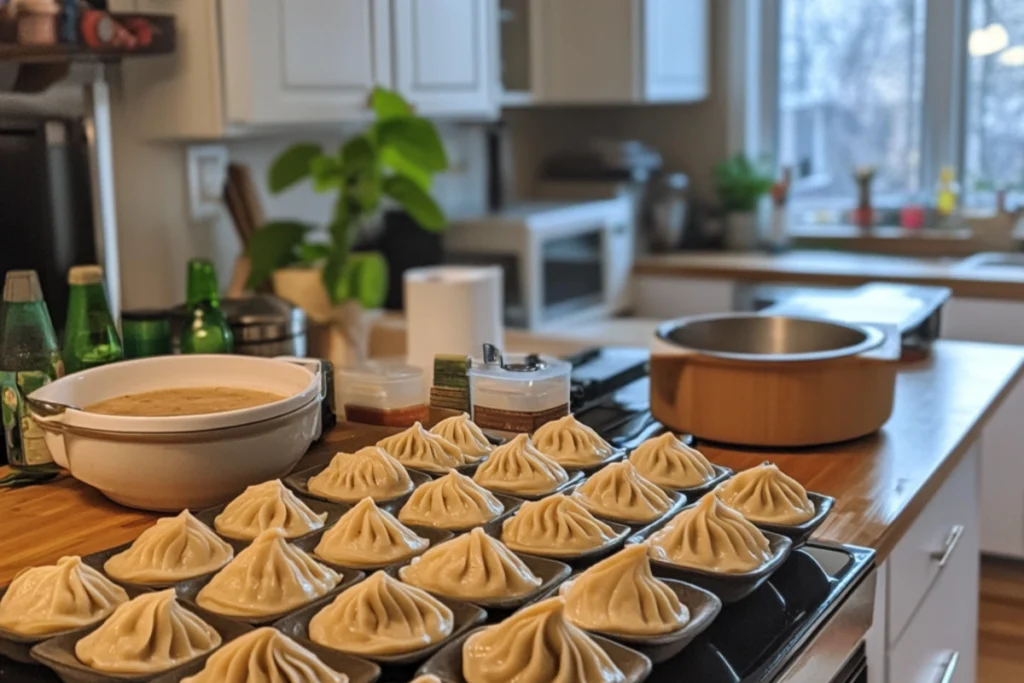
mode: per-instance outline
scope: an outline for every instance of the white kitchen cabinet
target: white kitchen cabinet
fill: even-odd
[[[494,0],[392,0],[394,35],[393,46],[395,85],[423,115],[474,114],[493,116],[497,114],[497,18]]]
[[[981,552],[1024,560],[1024,476],[1024,423],[1019,416],[1024,415],[1024,382],[1018,382],[984,428],[981,473],[981,487],[984,494],[981,501]],[[1024,344],[1024,303],[963,298],[952,298],[943,311],[942,338],[1020,345]]]
[[[550,104],[615,104],[653,102],[689,102],[704,99],[708,93],[708,62],[710,29],[708,0],[561,0],[557,2],[504,0],[505,20],[527,25],[528,31],[504,32],[525,42],[529,55],[528,65],[509,65],[504,72],[518,81],[509,90],[523,88],[521,73],[528,71],[529,93],[515,93],[515,102]],[[521,62],[525,46],[517,45],[513,49],[501,48],[506,60]],[[530,15],[525,19],[515,16],[516,12]]]
[[[220,2],[226,118],[232,124],[264,124],[338,121],[366,113],[367,93],[376,85],[391,85],[391,56],[390,3],[385,0],[232,0]]]

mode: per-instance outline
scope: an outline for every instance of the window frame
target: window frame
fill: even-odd
[[[917,186],[926,193],[937,184],[940,169],[944,166],[955,167],[958,180],[963,181],[966,138],[966,84],[968,60],[967,42],[970,29],[969,0],[926,0],[923,88]],[[730,153],[744,152],[753,158],[770,159],[778,168],[779,116],[779,56],[782,0],[733,0],[729,5],[729,45],[742,47],[730,51],[728,58],[728,96],[730,107],[728,146]]]

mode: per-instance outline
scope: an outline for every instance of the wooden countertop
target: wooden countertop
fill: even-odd
[[[976,438],[983,425],[1018,378],[1024,366],[1024,348],[963,342],[937,342],[932,359],[907,366],[898,376],[894,414],[880,433],[851,443],[790,453],[740,451],[709,447],[704,450],[713,461],[739,470],[770,459],[811,489],[838,498],[833,512],[815,538],[876,548],[881,558],[886,556]],[[155,514],[129,510],[110,502],[95,491],[67,476],[53,483],[26,488],[0,490],[0,585],[5,584],[23,567],[51,562],[66,554],[89,554],[133,539],[157,518]],[[305,456],[299,468],[327,462],[337,450],[350,450],[377,440],[389,430],[340,425]],[[580,349],[594,339],[577,342]]]
[[[680,252],[639,258],[634,265],[633,275],[684,277],[698,279],[724,279],[751,282],[791,283],[848,286],[856,286],[870,282],[883,281],[949,287],[955,296],[978,298],[1024,301],[1024,278],[1018,269],[986,269],[983,274],[958,268],[959,259],[930,259],[828,251],[796,250],[776,255],[750,252]]]

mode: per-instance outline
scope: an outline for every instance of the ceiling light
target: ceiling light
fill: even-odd
[[[1016,45],[1006,49],[998,55],[998,59],[999,63],[1005,66],[1014,67],[1020,67],[1024,66],[1024,45]]]
[[[987,56],[997,53],[1006,48],[1009,42],[1009,37],[1007,31],[1003,25],[998,23],[994,23],[982,28],[971,30],[969,41],[969,54],[976,57]]]

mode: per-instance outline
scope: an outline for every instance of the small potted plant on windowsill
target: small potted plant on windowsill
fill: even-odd
[[[714,171],[714,182],[721,209],[724,214],[725,230],[725,244],[729,249],[748,250],[757,247],[760,231],[758,209],[761,201],[771,188],[773,181],[771,174],[755,165],[745,154],[738,154],[716,165]]]
[[[318,193],[337,193],[326,235],[307,223],[295,220],[275,220],[255,232],[247,252],[253,266],[246,286],[252,290],[270,278],[276,294],[303,308],[312,321],[326,327],[326,340],[310,351],[343,365],[366,357],[370,323],[366,310],[379,309],[387,294],[389,268],[381,253],[352,251],[357,238],[378,222],[382,208],[397,206],[424,230],[439,232],[448,224],[443,212],[429,193],[433,175],[448,168],[447,156],[433,123],[415,115],[406,101],[394,92],[376,87],[369,99],[376,118],[364,131],[345,142],[338,151],[324,151],[318,144],[298,143],[285,150],[271,164],[268,179],[270,191],[276,194],[308,179]]]

